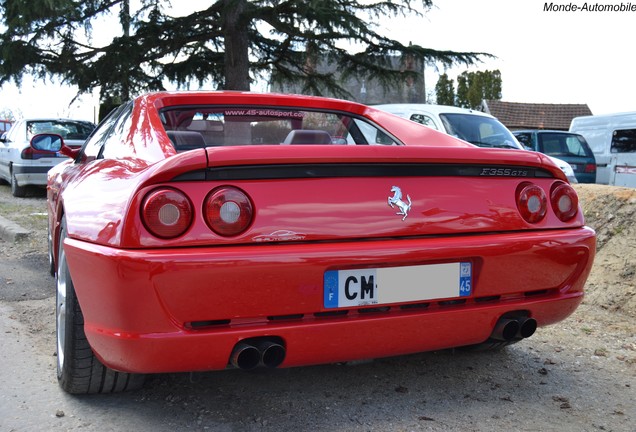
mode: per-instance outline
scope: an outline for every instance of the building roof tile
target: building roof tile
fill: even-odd
[[[593,115],[587,104],[555,104],[525,103],[507,102],[496,100],[484,100],[484,110],[495,117],[511,130],[518,129],[545,129],[568,130],[572,119],[579,116]]]

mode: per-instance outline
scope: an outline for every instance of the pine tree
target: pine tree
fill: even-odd
[[[457,106],[474,109],[480,109],[484,99],[500,100],[502,96],[502,81],[501,74],[499,70],[490,71],[467,72],[463,72],[457,78],[458,85],[456,102]]]
[[[469,80],[467,72],[464,72],[457,77],[457,85],[456,98],[455,105],[461,107],[469,107],[468,93],[469,91]]]
[[[429,10],[433,0],[213,0],[208,7],[179,17],[171,16],[169,0],[138,0],[138,9],[132,10],[128,0],[1,0],[0,11],[4,18],[4,30],[0,35],[0,84],[11,80],[19,84],[25,73],[41,78],[59,76],[65,83],[77,86],[81,94],[100,86],[102,100],[115,104],[141,92],[162,89],[168,84],[186,87],[207,85],[220,89],[247,90],[256,80],[278,80],[301,85],[304,93],[348,96],[340,82],[351,75],[361,79],[371,77],[383,86],[389,87],[405,79],[405,73],[392,67],[391,58],[406,56],[450,66],[457,64],[472,65],[489,54],[432,50],[416,45],[407,46],[377,32],[373,23],[392,15],[419,14],[418,9]],[[101,18],[114,14],[119,17],[120,28],[112,29],[117,35],[106,45],[98,45],[91,30]],[[337,74],[321,73],[315,64],[326,61],[336,66]],[[406,71],[416,76],[419,71]]]
[[[455,105],[455,98],[454,81],[448,77],[449,76],[445,73],[440,76],[435,86],[436,100],[437,104],[442,105]]]

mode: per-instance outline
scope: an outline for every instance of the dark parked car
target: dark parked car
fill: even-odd
[[[597,167],[594,155],[588,144],[583,136],[575,133],[553,130],[518,130],[513,132],[519,142],[531,150],[537,151],[563,160],[569,163],[572,167],[579,183],[595,183]]]

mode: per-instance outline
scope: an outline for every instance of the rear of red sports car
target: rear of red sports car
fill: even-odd
[[[91,141],[75,161],[52,172],[49,188],[52,233],[62,247],[56,258],[58,275],[64,275],[63,291],[72,285],[90,349],[106,370],[136,374],[223,369],[227,367],[286,367],[372,358],[486,343],[505,344],[530,336],[538,327],[558,322],[572,313],[580,302],[595,252],[595,233],[585,226],[575,193],[559,169],[535,152],[480,149],[428,129],[354,103],[313,98],[218,93],[166,94],[144,96],[119,115],[95,157],[91,157]],[[110,391],[106,389],[65,385],[70,392]]]

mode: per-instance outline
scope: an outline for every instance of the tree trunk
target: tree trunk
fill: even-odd
[[[224,64],[225,83],[224,88],[227,90],[235,90],[250,91],[249,63],[249,45],[248,34],[249,22],[245,19],[243,14],[247,7],[247,0],[223,0],[224,6],[224,35],[225,47]]]
[[[124,0],[122,4],[122,9],[120,13],[120,19],[123,30],[123,34],[127,43],[130,44],[130,27],[131,21],[129,0]],[[126,102],[130,100],[130,90],[129,65],[125,64],[122,69],[122,92],[121,96],[122,98],[122,102]]]

